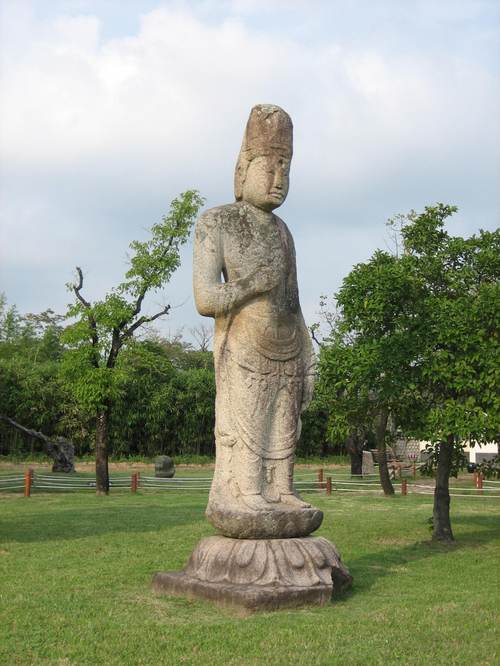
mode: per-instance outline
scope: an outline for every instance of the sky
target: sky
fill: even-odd
[[[73,279],[75,266],[81,266],[85,274],[84,296],[98,299],[123,279],[129,242],[147,237],[147,229],[166,213],[173,198],[186,189],[199,189],[208,208],[233,201],[233,173],[249,111],[257,103],[279,104],[291,115],[294,125],[294,153],[289,196],[278,212],[294,234],[302,308],[308,325],[318,320],[320,294],[334,294],[354,264],[367,260],[376,248],[387,248],[386,219],[439,201],[460,207],[447,229],[462,236],[499,226],[500,213],[500,2],[494,0],[187,0],[0,0],[0,290],[21,312],[64,311],[71,298],[65,285]],[[191,328],[212,322],[197,315],[192,296],[192,243],[182,252],[182,265],[169,284],[145,303],[150,314],[169,303],[172,311],[157,327],[164,336],[183,330],[189,340]]]

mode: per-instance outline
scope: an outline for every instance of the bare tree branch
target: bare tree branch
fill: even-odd
[[[97,325],[95,319],[89,311],[88,316],[89,325],[91,330],[91,337],[92,345],[95,350],[93,362],[94,367],[99,367],[99,361],[97,351],[99,340],[97,332]],[[79,279],[78,285],[73,285],[73,290],[78,300],[83,304],[86,309],[90,310],[91,306],[90,302],[85,299],[81,294],[81,290],[83,287],[83,273],[81,268],[77,266],[76,269]]]
[[[199,346],[199,350],[206,353],[209,349],[210,342],[213,336],[212,328],[202,323],[198,326],[190,329],[191,334],[192,334]]]
[[[83,274],[81,268],[77,266],[76,269],[79,279],[78,285],[73,285],[73,290],[75,294],[78,299],[86,308],[90,308],[90,304],[81,294],[81,290],[83,287]]]
[[[162,310],[151,316],[142,316],[133,324],[123,331],[120,336],[120,344],[122,344],[124,340],[132,336],[137,329],[144,324],[149,323],[168,313],[170,309],[170,305],[166,305]]]
[[[321,348],[325,347],[324,346],[324,343],[317,338],[315,332],[315,331],[312,327],[310,330],[311,336],[314,342]]]

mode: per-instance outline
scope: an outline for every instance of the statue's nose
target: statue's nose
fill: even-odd
[[[281,170],[280,169],[276,169],[274,175],[274,180],[273,185],[275,189],[283,189],[283,175]]]

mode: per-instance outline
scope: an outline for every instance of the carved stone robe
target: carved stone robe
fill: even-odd
[[[216,375],[216,442],[217,452],[216,471],[210,497],[226,495],[228,487],[236,498],[244,481],[238,471],[243,465],[248,476],[252,461],[263,460],[269,496],[273,480],[273,461],[289,459],[293,464],[293,455],[300,432],[300,414],[309,402],[313,384],[314,358],[311,341],[299,305],[294,244],[289,230],[279,216],[264,213],[243,201],[209,210],[201,216],[196,226],[194,256],[194,290],[197,307],[201,314],[215,317],[214,356]],[[248,287],[248,277],[263,267],[271,267],[277,284],[271,291],[242,298]]]

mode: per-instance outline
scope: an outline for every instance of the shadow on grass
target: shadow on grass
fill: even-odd
[[[57,540],[69,540],[120,533],[161,532],[172,528],[202,525],[204,520],[204,508],[197,499],[187,503],[185,499],[179,506],[149,502],[143,506],[118,504],[98,505],[95,501],[86,505],[63,506],[48,502],[41,511],[40,503],[34,510],[1,517],[0,522],[0,530],[3,542],[16,542],[27,543]],[[106,498],[100,498],[100,502],[106,502]]]
[[[455,533],[455,541],[449,545],[431,541],[429,532],[429,540],[410,544],[399,548],[379,549],[371,553],[366,553],[360,557],[351,559],[346,563],[354,580],[354,587],[338,600],[369,590],[380,577],[395,575],[397,568],[417,561],[436,556],[445,557],[458,551],[471,550],[476,549],[492,541],[500,538],[500,527],[497,515],[471,515],[469,516],[458,516],[453,520],[452,525],[467,525],[484,528]]]

